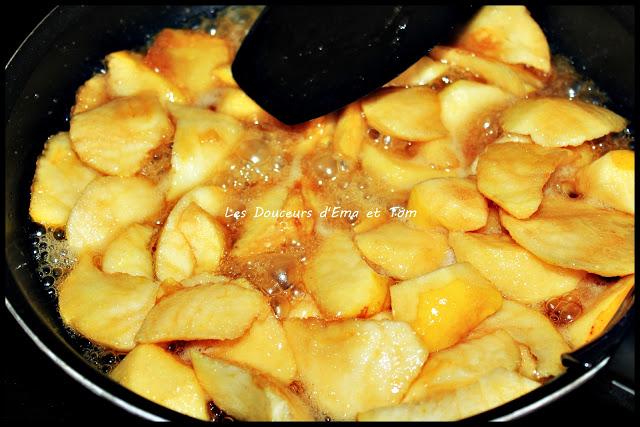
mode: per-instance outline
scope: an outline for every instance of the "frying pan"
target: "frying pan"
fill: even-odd
[[[166,27],[190,28],[198,25],[203,17],[214,17],[221,6],[123,6],[113,7],[66,6],[56,8],[46,16],[17,50],[6,66],[5,99],[6,122],[5,137],[5,306],[38,347],[66,372],[89,390],[140,417],[152,420],[193,420],[145,399],[112,381],[95,366],[81,356],[88,343],[72,335],[65,329],[57,312],[55,299],[45,288],[35,271],[35,262],[29,237],[35,226],[29,219],[30,186],[37,158],[47,137],[59,131],[68,129],[69,111],[74,102],[75,90],[95,72],[103,67],[102,59],[110,52],[144,46],[155,33]],[[594,79],[611,98],[609,107],[626,117],[634,117],[635,101],[633,8],[613,9],[602,6],[555,6],[533,7],[529,8],[548,38],[552,51],[570,57],[581,72]],[[513,419],[532,412],[583,384],[607,363],[632,323],[634,295],[630,294],[605,334],[587,346],[563,357],[565,373],[526,395],[473,418],[478,420]]]

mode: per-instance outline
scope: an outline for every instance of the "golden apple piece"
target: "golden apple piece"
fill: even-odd
[[[523,64],[547,73],[551,70],[550,57],[550,50],[545,36],[541,29],[529,13],[525,6],[517,5],[500,5],[496,6],[484,6],[474,17],[456,41],[456,45],[479,54],[512,64]]]
[[[488,213],[488,208],[486,200],[476,187],[476,183],[468,178],[461,178],[450,177],[446,178],[438,178],[427,180],[416,185],[410,192],[407,209],[416,211],[416,215],[407,219],[411,224],[422,229],[427,229],[437,226],[442,226],[449,230],[460,230],[467,231],[479,229],[487,223]]]
[[[357,413],[383,405],[398,403],[420,370],[427,357],[427,352],[423,347],[420,340],[406,323],[386,320],[379,321],[355,319],[331,322],[312,319],[286,319],[283,324],[297,363],[300,379],[311,401],[323,416],[328,416],[333,420],[347,420],[355,418]]]
[[[364,138],[366,137],[367,125],[362,113],[359,101],[346,106],[340,116],[337,123],[333,138],[334,149],[348,159],[357,160]]]
[[[402,73],[385,85],[386,86],[397,87],[403,87],[424,86],[434,83],[450,69],[447,64],[435,61],[427,56],[424,56]]]
[[[199,185],[204,184],[209,180],[222,171],[224,162],[232,149],[240,140],[244,132],[244,128],[241,123],[229,116],[201,108],[172,105],[169,110],[176,121],[176,128],[172,150],[170,178],[171,182],[167,197],[168,200],[173,200]]]
[[[308,261],[304,274],[304,283],[307,290],[312,296],[323,314],[329,318],[345,318],[370,316],[380,311],[388,293],[389,279],[375,272],[362,258],[356,246],[348,234],[335,229],[328,237],[323,240]]]
[[[621,276],[634,273],[634,242],[635,222],[633,216],[613,210],[601,209],[583,200],[551,195],[544,199],[538,212],[526,220],[517,219],[501,211],[501,222],[516,242],[542,260],[552,265],[586,271],[604,276]]]
[[[424,401],[405,403],[393,406],[382,407],[357,414],[357,421],[455,421],[469,417],[499,406],[517,398],[537,388],[540,384],[516,373],[503,368],[498,368],[490,373],[483,376],[477,381],[456,389],[436,393]]]
[[[575,289],[585,275],[583,271],[574,270],[553,266],[542,261],[516,243],[507,236],[472,233],[451,232],[449,236],[449,242],[455,253],[456,259],[460,262],[468,262],[476,268],[497,287],[504,297],[525,303],[534,304],[542,302],[551,297],[561,295]]]
[[[314,318],[321,318],[322,316],[320,310],[315,302],[311,296],[307,292],[302,297],[296,301],[292,301],[291,307],[289,311],[286,315],[286,318],[297,318],[301,319]]]
[[[102,270],[106,273],[123,273],[135,276],[140,276],[152,279],[154,278],[153,269],[153,264],[150,246],[152,236],[154,235],[154,228],[147,225],[137,224],[133,224],[126,229],[107,246],[102,258]]]
[[[153,43],[147,52],[144,61],[150,68],[158,71],[187,94],[193,99],[214,86],[216,81],[212,77],[215,69],[231,61],[231,54],[229,46],[225,40],[200,31],[190,30],[165,29],[156,35]]]
[[[227,198],[222,188],[211,186],[201,186],[192,190],[180,198],[171,211],[164,224],[158,240],[155,255],[155,273],[159,280],[171,279],[181,281],[193,275],[196,267],[196,259],[188,240],[179,228],[181,216],[193,202],[211,216],[218,217],[223,216],[227,205]]]
[[[76,100],[71,112],[74,115],[90,110],[106,103],[110,100],[108,89],[108,83],[106,74],[96,74],[84,83],[76,92]]]
[[[428,179],[452,176],[456,176],[459,171],[449,168],[440,168],[419,159],[404,158],[394,154],[374,147],[370,144],[365,143],[362,146],[360,155],[362,167],[365,173],[379,181],[383,186],[393,192],[408,192],[417,184]]]
[[[461,167],[462,163],[462,153],[458,146],[453,142],[452,138],[449,136],[418,145],[413,158],[427,165],[440,169],[455,169]]]
[[[499,310],[502,304],[502,298],[497,289],[469,263],[457,263],[434,271],[423,276],[397,283],[391,287],[391,300],[394,319],[409,323],[421,338],[427,349],[431,352],[442,350],[455,344],[464,338],[468,333],[485,319]]]
[[[530,73],[524,70],[490,58],[478,56],[474,53],[464,49],[440,46],[436,46],[430,51],[430,56],[434,59],[447,64],[451,67],[461,69],[465,71],[470,72],[482,78],[488,84],[499,88],[509,93],[518,97],[522,97],[534,91],[543,87],[543,82],[538,80]]]
[[[583,143],[606,135],[613,132],[621,132],[626,126],[626,119],[605,108],[579,101],[560,98],[536,98],[532,99],[522,100],[505,111],[502,117],[502,126],[505,131],[518,134],[529,135],[535,143],[545,147],[554,147],[577,146]]]
[[[160,347],[152,344],[142,344],[135,347],[109,374],[111,378],[132,391],[154,402],[186,415],[203,420],[209,420],[208,403],[208,397],[200,385],[192,368],[185,365]]]
[[[606,329],[609,323],[614,317],[625,299],[634,287],[634,274],[621,279],[613,285],[609,285],[606,290],[599,295],[590,305],[584,308],[584,312],[573,322],[564,327],[562,332],[572,348],[578,348],[590,342],[602,334]]]
[[[108,92],[111,97],[124,97],[138,95],[147,93],[155,95],[163,104],[176,102],[177,103],[183,103],[187,102],[187,97],[177,86],[172,83],[161,74],[155,71],[146,65],[141,55],[128,51],[119,51],[107,55],[106,59],[108,71],[107,74]]]
[[[65,227],[70,213],[86,186],[97,177],[98,173],[83,164],[72,150],[68,133],[58,133],[47,140],[43,153],[37,160],[35,174],[31,190],[31,197],[29,209],[29,213],[33,221],[50,227]]]
[[[263,319],[257,319],[245,335],[233,340],[219,341],[203,350],[205,354],[235,363],[241,364],[270,375],[286,384],[294,380],[297,373],[297,369],[291,348],[288,342],[281,324],[271,313]]]
[[[94,265],[91,256],[82,256],[73,269],[58,288],[58,308],[64,323],[85,337],[101,345],[120,351],[130,351],[135,345],[134,337],[140,328],[147,314],[154,306],[158,289],[158,284],[147,278],[118,273],[112,274],[103,273]]]
[[[158,215],[163,207],[163,195],[147,178],[137,177],[99,177],[86,186],[70,213],[66,230],[67,239],[70,247],[77,255],[87,251],[100,252],[114,238],[130,225],[151,220]]]
[[[249,368],[220,359],[201,354],[197,351],[191,350],[191,358],[195,372],[204,389],[215,404],[237,420],[246,421],[314,421],[311,409],[304,400],[293,392],[284,384],[268,376],[254,371]]]
[[[81,160],[95,169],[107,175],[131,176],[139,171],[152,150],[169,141],[173,135],[173,126],[164,108],[155,96],[136,96],[116,99],[96,108],[73,116],[70,125],[70,137],[73,149]]]
[[[247,279],[241,278],[234,279],[226,276],[205,272],[190,277],[179,282],[182,287],[192,287],[204,284],[221,284],[230,283],[250,290],[254,290],[256,289]]]
[[[558,375],[565,371],[561,361],[561,355],[571,350],[562,336],[547,317],[538,311],[527,307],[514,301],[504,300],[502,308],[483,322],[470,334],[469,339],[502,329],[509,333],[517,342],[526,345],[537,360],[535,378],[545,378]]]
[[[153,343],[180,340],[235,339],[244,334],[258,317],[264,316],[268,311],[268,306],[264,297],[256,290],[247,289],[236,284],[226,283],[214,283],[183,288],[161,299],[149,313],[145,319],[136,337],[137,341],[141,343]]]
[[[378,227],[355,236],[355,243],[362,254],[369,262],[379,266],[386,275],[401,279],[408,279],[425,274],[442,266],[447,258],[448,247],[446,235],[437,229],[415,230],[399,222],[389,222]]]
[[[370,126],[384,134],[408,141],[419,142],[427,142],[447,135],[447,131],[441,122],[440,113],[440,103],[437,93],[428,87],[416,87],[412,88],[402,88],[384,89],[362,100],[362,109]]]
[[[253,124],[263,122],[274,122],[277,120],[264,110],[240,89],[231,87],[221,92],[219,98],[215,104],[216,110],[220,113],[233,117],[241,121]]]
[[[588,197],[602,202],[606,205],[623,212],[631,214],[635,214],[635,156],[632,150],[615,150],[609,152],[581,170],[577,173],[576,187],[579,192]]]
[[[194,273],[210,272],[217,270],[226,250],[227,242],[225,227],[218,222],[196,203],[191,203],[183,212],[178,223],[178,228],[190,245],[195,260]]]
[[[216,84],[220,86],[225,86],[237,88],[238,86],[233,77],[231,70],[231,64],[225,64],[215,68],[212,72],[213,75],[216,80]]]
[[[484,336],[464,341],[450,348],[435,353],[431,353],[420,374],[404,397],[402,402],[416,402],[426,400],[435,393],[451,390],[479,380],[483,376],[498,368],[503,368],[509,371],[517,371],[521,363],[520,347],[508,333],[499,330]]]
[[[543,147],[533,144],[510,142],[499,144],[492,144],[480,155],[477,167],[477,183],[479,191],[516,218],[523,219],[528,218],[537,211],[543,198],[543,188],[551,175],[558,166],[570,159],[571,153],[565,149]]]

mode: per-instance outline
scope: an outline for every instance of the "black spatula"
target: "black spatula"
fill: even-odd
[[[412,6],[281,6],[266,7],[242,43],[232,66],[233,78],[247,94],[265,110],[286,124],[297,124],[334,111],[367,94],[391,80],[415,62],[436,44],[448,42],[460,25],[468,20],[475,9],[470,5]]]

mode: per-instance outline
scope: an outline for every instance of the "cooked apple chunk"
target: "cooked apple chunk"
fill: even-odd
[[[191,350],[191,358],[196,374],[204,389],[215,404],[236,419],[243,421],[313,421],[314,417],[308,405],[285,385],[266,375],[257,373],[249,368],[216,358],[203,355],[196,351]]]
[[[477,167],[477,183],[479,191],[516,218],[523,219],[527,218],[537,211],[543,197],[543,188],[549,178],[559,165],[571,158],[569,151],[565,149],[541,147],[535,144],[508,142],[488,146],[485,152],[480,155]]]
[[[152,69],[157,70],[169,80],[194,99],[207,90],[215,85],[214,69],[231,61],[230,50],[226,41],[219,37],[212,36],[203,32],[190,30],[164,29],[155,38],[145,57],[144,62]]]
[[[447,135],[447,131],[441,122],[440,113],[440,102],[436,92],[427,87],[416,87],[412,88],[405,88],[385,89],[364,99],[362,103],[362,109],[370,126],[383,133],[404,140],[418,142],[427,142]]]
[[[154,96],[136,96],[116,99],[96,108],[72,117],[70,127],[70,137],[73,148],[81,160],[95,169],[105,174],[123,176],[131,176],[138,172],[151,151],[161,145],[170,141],[173,134],[173,127],[165,110]]]
[[[77,255],[87,251],[100,251],[115,237],[131,224],[144,222],[152,219],[159,214],[163,204],[163,194],[148,180],[141,177],[100,177],[91,182],[83,191],[70,213],[66,231],[67,238],[70,247]]]
[[[461,167],[463,158],[463,154],[454,143],[451,136],[442,138],[418,145],[415,152],[414,159],[420,161],[426,165],[440,169],[455,169]]]
[[[545,147],[554,147],[577,146],[584,142],[604,136],[610,133],[622,131],[626,125],[626,120],[620,116],[605,108],[579,101],[560,98],[538,98],[534,99],[522,100],[505,111],[502,117],[502,126],[505,131],[518,134],[529,135],[535,143]]]
[[[489,373],[498,368],[502,368],[512,371],[517,371],[521,362],[520,347],[508,333],[499,330],[478,338],[466,340],[450,348],[435,353],[431,353],[420,374],[404,397],[402,402],[413,402],[426,400],[435,393],[452,390],[468,383],[477,381],[484,375]]]
[[[69,275],[58,288],[58,305],[60,314],[65,324],[89,339],[107,347],[122,351],[132,350],[135,345],[134,337],[140,328],[147,314],[154,305],[159,285],[146,278],[117,273],[113,274],[102,273],[94,264],[91,256],[82,256]]]
[[[511,64],[523,64],[535,68],[547,74],[550,70],[550,51],[545,35],[529,13],[525,6],[505,5],[498,6],[484,6],[474,17],[457,40],[456,45],[485,56],[493,58]]]
[[[561,360],[562,354],[570,350],[564,339],[548,318],[538,311],[512,301],[504,300],[502,308],[483,322],[471,333],[469,338],[478,337],[497,330],[505,330],[518,342],[525,345],[534,355],[537,362],[535,373],[536,378],[544,378],[561,374],[564,370]]]
[[[360,103],[356,102],[349,105],[342,112],[337,123],[333,138],[333,142],[335,150],[347,158],[353,160],[357,159],[365,136],[367,127],[365,119],[363,118]]]
[[[427,180],[416,185],[410,192],[407,209],[416,211],[416,216],[408,219],[412,224],[422,229],[428,229],[438,225],[451,230],[460,230],[467,231],[479,229],[486,224],[488,215],[488,207],[485,198],[478,192],[475,182],[470,179],[450,177],[451,178],[438,178]]]
[[[633,215],[635,211],[635,165],[634,152],[630,150],[614,150],[606,154],[578,172],[576,184],[577,190],[585,196],[598,200],[613,208]]]
[[[191,203],[183,212],[178,223],[178,228],[185,238],[191,248],[195,260],[194,273],[209,272],[217,270],[226,250],[227,244],[227,240],[225,228],[196,203]]]
[[[482,274],[492,282],[505,297],[526,303],[538,303],[555,296],[574,290],[586,273],[580,271],[562,268],[545,263],[517,244],[507,236],[472,233],[466,233],[454,232],[449,235],[449,243],[454,250],[458,262],[468,262],[478,269]]]
[[[102,268],[105,273],[123,273],[135,276],[142,276],[153,280],[153,266],[152,257],[150,249],[150,242],[154,232],[153,227],[139,224],[134,224],[126,229],[107,246],[102,258]]]
[[[551,195],[544,199],[538,212],[526,220],[517,219],[501,211],[501,222],[516,242],[542,260],[552,265],[586,271],[604,276],[621,276],[634,273],[634,240],[635,222],[633,216],[616,211],[598,208],[583,200]]]
[[[356,235],[355,242],[363,256],[370,262],[378,266],[389,276],[401,279],[408,279],[425,274],[442,266],[447,257],[448,246],[445,234],[436,229],[414,230],[400,222],[389,222],[371,230]]]
[[[620,308],[624,300],[634,287],[634,274],[623,278],[611,285],[595,299],[575,321],[571,323],[562,330],[563,334],[573,349],[578,348],[592,341],[603,333]]]
[[[523,395],[540,386],[540,384],[516,373],[503,368],[499,368],[484,376],[477,381],[453,390],[437,393],[422,402],[413,402],[392,406],[382,407],[358,414],[357,421],[453,421],[463,419],[499,406]]]
[[[435,61],[426,56],[420,59],[410,67],[384,86],[401,87],[424,86],[433,83],[438,79],[445,74],[449,67],[444,63]]]
[[[173,200],[195,187],[204,183],[220,172],[224,161],[234,146],[240,139],[244,131],[243,125],[231,117],[205,109],[200,108],[172,105],[169,110],[176,121],[176,128],[172,150],[170,179],[171,183],[167,198]]]
[[[272,122],[277,120],[264,110],[254,101],[239,88],[226,88],[221,94],[215,104],[216,110],[220,113],[233,117],[239,120],[253,124],[263,122]]]
[[[29,209],[29,213],[33,221],[50,227],[65,227],[70,213],[85,188],[89,183],[99,176],[97,172],[83,164],[72,150],[70,141],[67,133],[58,133],[47,140],[43,153],[37,161],[34,179],[31,189],[31,197]]]
[[[429,351],[434,352],[450,347],[460,341],[470,331],[486,318],[494,313],[501,307],[502,297],[495,287],[489,282],[472,266],[466,263],[458,263],[439,269],[420,277],[401,282],[391,287],[391,300],[394,318],[409,323],[418,334]]]
[[[106,74],[96,74],[84,83],[77,91],[75,104],[72,108],[72,115],[78,114],[92,109],[108,102],[110,98],[108,91],[108,83]]]
[[[406,323],[393,321],[379,321],[355,319],[332,322],[309,319],[291,319],[284,321],[284,328],[294,354],[305,391],[323,416],[329,416],[333,420],[346,420],[355,418],[357,413],[380,406],[399,402],[427,358],[427,354],[419,339]]]
[[[244,334],[257,317],[265,315],[268,309],[265,299],[258,291],[247,289],[231,283],[223,284],[216,283],[186,288],[177,291],[159,301],[146,317],[136,337],[137,341],[141,343],[152,343],[179,340],[234,339]]]
[[[199,383],[193,370],[158,346],[151,344],[141,344],[131,351],[110,374],[110,377],[125,387],[142,396],[154,402],[189,416],[204,420],[209,420],[209,415],[207,402],[208,398]]]
[[[304,282],[306,289],[310,292],[323,314],[329,318],[368,317],[380,311],[388,293],[389,279],[375,272],[361,257],[356,246],[348,234],[335,230],[320,243],[319,247],[308,262],[304,275]]]
[[[124,97],[145,94],[153,94],[164,104],[171,102],[182,103],[186,102],[187,98],[180,89],[169,81],[161,74],[148,67],[144,62],[142,55],[127,51],[119,51],[107,55],[106,59],[108,70],[107,74],[108,92],[111,97]]]

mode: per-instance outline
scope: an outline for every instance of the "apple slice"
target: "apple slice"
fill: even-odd
[[[160,212],[163,206],[163,194],[147,178],[137,177],[100,177],[92,181],[83,191],[70,213],[66,230],[67,239],[70,247],[77,255],[86,252],[99,252],[115,237],[132,224],[148,221],[156,217]]]
[[[65,226],[71,211],[87,185],[97,177],[98,173],[83,164],[72,150],[68,134],[61,132],[49,138],[45,144],[44,151],[38,159],[33,183],[31,189],[31,197],[29,209],[29,213],[33,221],[48,226],[61,228]]]
[[[469,262],[475,267],[498,288],[504,297],[526,303],[534,304],[542,302],[549,298],[563,294],[575,289],[584,276],[585,272],[562,268],[547,264],[514,242],[508,236],[473,233],[465,233],[455,232],[449,234],[449,242],[455,253],[456,259],[460,262]]]
[[[334,149],[339,153],[349,159],[355,160],[357,159],[364,139],[366,134],[367,124],[362,114],[362,110],[358,101],[347,106],[342,112],[338,120],[334,134],[333,141]]]
[[[560,98],[537,98],[533,99],[522,100],[505,111],[502,117],[502,126],[505,131],[518,134],[529,135],[535,143],[545,147],[554,147],[577,146],[583,143],[606,135],[610,133],[622,131],[626,125],[626,120],[622,117],[605,108],[579,101]]]
[[[416,151],[413,158],[428,166],[438,169],[453,169],[460,168],[462,163],[462,153],[454,143],[451,136],[437,139],[426,143],[420,144],[416,147]]]
[[[82,256],[73,269],[58,288],[58,306],[61,317],[65,324],[89,339],[107,347],[122,351],[131,350],[135,345],[134,337],[140,328],[147,314],[154,306],[159,285],[146,278],[117,273],[113,274],[102,273],[94,264],[90,256]]]
[[[195,372],[201,384],[216,405],[235,418],[242,421],[314,421],[310,407],[297,395],[290,390],[287,386],[268,376],[257,373],[248,368],[219,359],[203,355],[191,349],[191,358]]]
[[[139,224],[134,224],[126,229],[107,246],[102,258],[102,268],[105,273],[123,273],[135,276],[140,276],[152,279],[154,278],[152,256],[150,250],[151,239],[155,231],[153,227]]]
[[[227,238],[225,228],[196,203],[192,202],[184,211],[180,217],[178,224],[178,228],[185,238],[191,248],[195,261],[193,272],[196,274],[204,272],[212,272],[217,270],[227,248]]]
[[[238,120],[252,124],[264,122],[277,122],[277,120],[264,110],[240,89],[238,88],[229,87],[224,89],[215,104],[216,111],[229,116],[233,117]]]
[[[380,311],[387,296],[389,279],[375,272],[361,257],[356,246],[348,234],[335,229],[319,246],[308,262],[304,275],[304,283],[307,290],[313,297],[322,313],[329,318],[368,317]]]
[[[502,298],[498,290],[479,273],[470,263],[458,263],[434,271],[425,275],[393,285],[391,289],[391,300],[394,319],[404,321],[410,324],[422,339],[427,349],[432,353],[454,345],[466,336],[468,332],[501,307]]]
[[[328,416],[333,420],[352,420],[357,413],[382,405],[398,403],[412,381],[418,374],[428,354],[408,324],[402,322],[365,320],[355,319],[331,322],[312,319],[288,319],[283,323],[286,334],[294,354],[303,386],[314,405],[323,416]]]
[[[445,74],[449,68],[447,64],[435,61],[427,56],[424,56],[402,73],[385,85],[385,86],[398,87],[424,86],[437,82],[435,81]]]
[[[136,337],[137,341],[141,343],[153,343],[180,340],[233,339],[240,337],[247,331],[255,319],[268,313],[268,306],[263,296],[257,290],[250,290],[234,284],[219,284],[215,283],[181,289],[161,299],[149,313],[145,319]]]
[[[106,103],[110,100],[108,89],[108,83],[106,74],[96,74],[84,83],[76,92],[76,100],[71,112],[72,115],[79,114],[97,107]]]
[[[143,344],[136,346],[108,375],[114,380],[134,392],[154,402],[189,416],[203,420],[210,420],[207,405],[208,398],[199,383],[192,369],[179,361],[160,347],[152,344]]]
[[[631,214],[635,214],[635,169],[634,152],[630,150],[615,150],[609,152],[581,170],[577,173],[576,187],[579,192],[588,197],[601,201],[606,205],[623,212]]]

